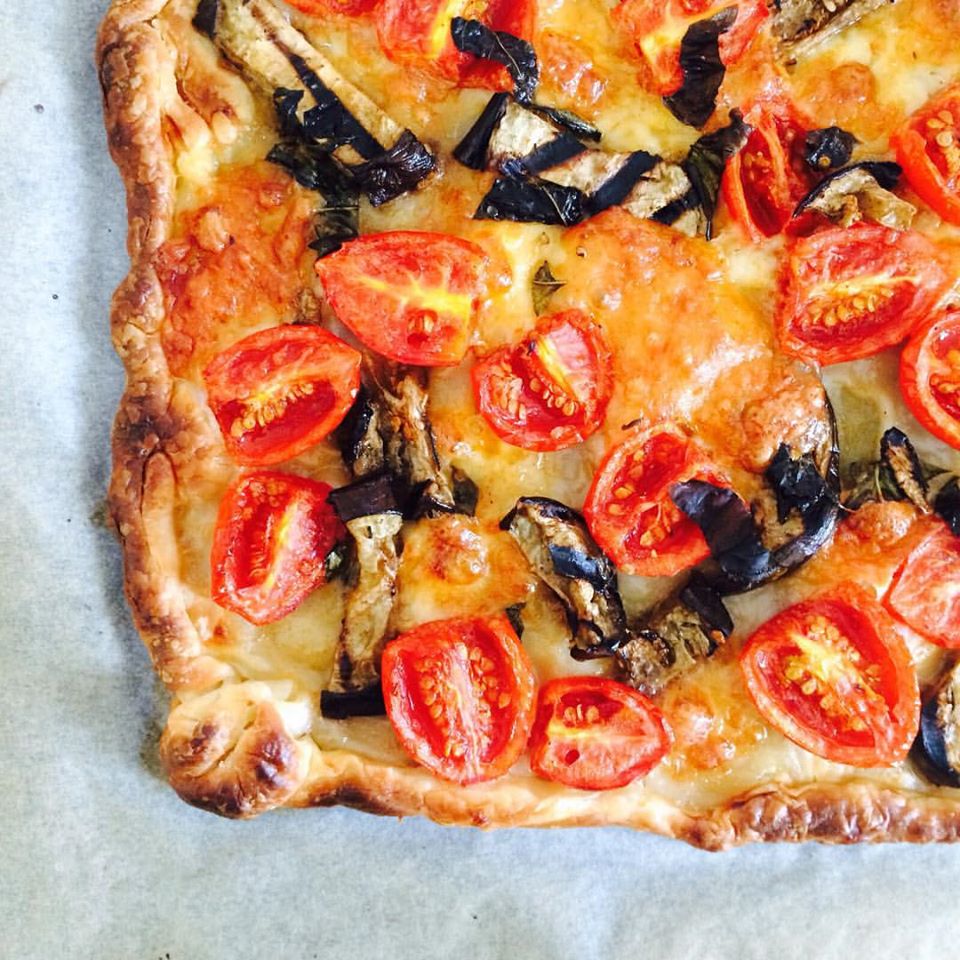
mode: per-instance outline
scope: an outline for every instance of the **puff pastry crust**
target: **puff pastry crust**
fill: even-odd
[[[160,338],[165,315],[164,294],[154,266],[156,254],[174,230],[177,184],[175,159],[162,127],[180,52],[155,21],[169,0],[114,0],[98,33],[97,56],[110,148],[127,190],[130,270],[112,302],[112,336],[128,377],[113,431],[113,471],[108,498],[123,548],[127,594],[136,624],[158,673],[174,699],[160,748],[173,787],[184,800],[222,815],[245,818],[276,807],[345,805],[388,816],[425,815],[441,823],[492,827],[620,824],[655,832],[713,850],[753,841],[952,841],[960,838],[960,791],[902,788],[851,776],[832,782],[759,782],[735,796],[703,805],[656,794],[654,790],[584,794],[514,772],[495,782],[465,788],[444,782],[407,763],[319,744],[311,734],[311,708],[282,676],[270,681],[246,677],[227,659],[220,659],[189,609],[183,582],[175,506],[180,491],[228,474],[218,437],[198,393],[172,374]]]

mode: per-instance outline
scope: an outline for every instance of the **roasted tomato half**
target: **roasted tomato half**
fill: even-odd
[[[739,11],[732,27],[720,37],[720,55],[724,64],[731,65],[742,56],[769,12],[766,0],[729,0],[723,3],[712,0],[622,0],[613,13],[615,21],[635,43],[638,50],[649,68],[655,92],[666,95],[674,92],[682,85],[683,77],[679,60],[681,42],[688,29],[694,22],[712,17],[734,4]]]
[[[350,15],[356,15],[368,12],[376,6],[378,0],[286,0],[290,5],[309,15],[320,16],[331,13]]]
[[[785,291],[777,320],[778,337],[783,351],[826,365],[868,357],[903,340],[916,325],[929,317],[948,280],[935,246],[921,234],[911,231],[899,231],[876,225],[858,224],[850,228],[828,228],[794,243],[785,272]]]
[[[261,331],[247,337],[220,353],[204,370],[209,403],[220,426],[228,450],[235,460],[246,465],[271,465],[290,458],[313,446],[337,427],[351,407],[359,389],[361,356],[356,350],[320,327],[287,325]]]
[[[243,476],[228,489],[220,505],[211,554],[211,586],[213,599],[220,605],[259,625],[275,622],[291,612],[326,579],[326,560],[332,549],[345,535],[345,530],[327,500],[330,485],[283,473],[263,471]]]
[[[960,449],[960,309],[947,311],[914,332],[901,355],[900,370],[900,384],[903,397],[914,416],[933,434],[955,448]]]
[[[462,239],[435,233],[399,231],[364,236],[345,244],[337,252],[317,261],[316,268],[328,300],[335,314],[367,347],[386,357],[404,363],[425,366],[457,365],[467,351],[480,301],[485,294],[488,259],[479,247]]]
[[[896,574],[885,601],[888,609],[896,616],[931,642],[945,648],[960,649],[960,538],[954,536],[946,525],[942,525],[913,549]]]
[[[781,232],[790,219],[798,203],[813,186],[815,179],[803,158],[804,124],[789,102],[781,98],[757,102],[745,112],[745,120],[753,129],[744,146],[727,164],[722,181],[723,196],[732,216],[755,243]]]
[[[550,681],[540,689],[535,722],[530,740],[530,765],[537,775],[578,789],[601,790],[621,787],[646,774],[661,760],[671,745],[671,737],[660,712],[650,700],[632,688],[608,678],[577,676]]]
[[[673,424],[665,423],[646,429],[634,428],[626,439],[609,450],[596,472],[584,505],[584,513],[591,533],[597,542],[623,572],[643,576],[673,575],[705,559],[709,554],[709,548],[698,526],[678,509],[669,497],[672,484],[697,478],[721,485],[727,484],[700,446]]]
[[[461,52],[455,47],[451,34],[451,22],[457,17],[479,20],[496,31],[505,32],[529,41],[533,35],[536,0],[381,0],[375,14],[379,41],[385,54],[394,61],[415,67],[464,86],[498,89],[511,89],[509,75],[503,67]]]
[[[572,310],[541,319],[533,333],[518,344],[500,349],[477,363],[473,370],[473,384],[477,406],[494,431],[507,442],[527,449],[545,451],[562,449],[579,443],[596,431],[602,423],[613,388],[610,353],[600,328],[580,311]]]
[[[917,679],[909,654],[889,615],[870,593],[855,584],[845,583],[822,595],[788,608],[761,626],[746,642],[739,658],[747,688],[761,715],[785,736],[812,753],[833,761],[866,767],[886,765],[904,759],[917,732],[920,705]]]
[[[505,773],[524,751],[533,718],[535,679],[528,657],[506,616],[488,618],[454,619],[427,623],[397,637],[387,645],[382,658],[382,684],[387,713],[402,747],[412,758],[442,778],[465,784],[493,779]]]
[[[960,84],[955,84],[939,94],[910,118],[904,129],[894,136],[893,143],[898,159],[912,188],[942,218],[954,224],[960,224]]]

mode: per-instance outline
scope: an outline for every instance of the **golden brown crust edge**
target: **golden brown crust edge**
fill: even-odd
[[[174,789],[188,802],[227,816],[247,817],[277,806],[348,806],[378,814],[402,816],[424,814],[441,823],[484,826],[627,825],[671,836],[714,851],[753,841],[816,841],[834,843],[877,841],[931,842],[960,840],[960,804],[943,795],[903,793],[862,782],[764,787],[709,810],[691,814],[664,800],[638,795],[627,804],[615,795],[578,795],[573,791],[532,792],[509,777],[478,791],[445,784],[414,768],[388,766],[342,752],[324,752],[291,734],[287,722],[268,704],[255,704],[242,732],[229,731],[229,722],[208,717],[166,729],[160,748]],[[206,653],[185,607],[176,573],[176,544],[171,520],[176,484],[176,460],[203,447],[202,432],[190,401],[179,398],[160,343],[164,299],[151,260],[172,229],[175,178],[170,154],[163,136],[157,64],[171,53],[150,22],[167,0],[114,0],[101,26],[96,51],[110,149],[127,189],[130,272],[113,297],[111,318],[114,343],[128,378],[114,426],[110,507],[123,547],[126,591],[134,619],[160,677],[171,692],[212,690],[233,672]]]

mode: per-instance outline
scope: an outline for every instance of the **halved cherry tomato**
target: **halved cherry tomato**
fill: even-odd
[[[912,188],[942,218],[954,224],[960,224],[960,84],[955,84],[936,96],[910,118],[904,129],[891,138],[897,157]]]
[[[562,449],[581,442],[597,430],[602,422],[613,388],[610,353],[600,328],[579,310],[571,310],[541,319],[533,333],[518,344],[500,349],[480,361],[473,369],[473,384],[477,406],[494,431],[507,442],[526,449],[546,451]]]
[[[359,389],[361,356],[355,349],[320,327],[284,325],[256,332],[217,355],[204,371],[208,400],[221,429],[227,449],[235,460],[246,465],[270,465],[292,458],[320,441],[339,425],[353,404]]]
[[[345,536],[344,529],[328,501],[329,485],[288,474],[265,471],[244,475],[228,489],[220,505],[211,554],[211,587],[213,599],[220,605],[259,625],[275,622],[291,612],[326,579],[325,561],[335,544]]]
[[[912,550],[897,573],[885,601],[887,608],[896,616],[931,642],[945,648],[960,649],[960,538],[954,536],[945,524],[927,536]]]
[[[645,576],[670,576],[701,561],[709,555],[709,548],[698,526],[681,512],[670,499],[669,490],[673,484],[691,479],[699,479],[720,485],[728,483],[711,464],[705,450],[673,424],[665,423],[645,429],[633,429],[627,439],[610,449],[597,470],[584,505],[584,514],[593,538],[624,573]]]
[[[530,662],[506,616],[486,618],[445,620],[426,623],[390,641],[382,655],[382,687],[388,716],[403,749],[415,760],[442,778],[465,784],[493,779],[505,773],[524,751],[533,718],[535,679]]]
[[[659,710],[651,701],[634,689],[616,681],[600,677],[577,676],[551,680],[540,689],[536,718],[530,740],[530,766],[537,775],[578,789],[603,790],[621,787],[646,774],[660,761],[670,747],[672,739]]]
[[[918,728],[920,703],[917,678],[909,653],[890,617],[873,595],[854,583],[845,583],[822,595],[787,608],[760,627],[746,642],[739,658],[747,689],[761,715],[784,735],[808,751],[830,760],[864,767],[886,765],[905,758]]]
[[[903,340],[915,325],[927,318],[945,288],[947,277],[934,244],[921,234],[861,223],[847,228],[829,228],[795,242],[785,272],[785,293],[776,322],[780,346],[785,352],[827,365],[870,356]]]
[[[686,32],[693,22],[710,18],[733,5],[739,9],[733,27],[721,35],[719,45],[721,59],[725,65],[733,64],[742,56],[769,13],[766,0],[649,0],[622,0],[613,13],[614,21],[635,41],[639,52],[649,66],[656,92],[663,95],[675,92],[682,85],[683,77],[679,62],[680,46]]]
[[[458,238],[427,232],[398,231],[364,236],[344,244],[338,251],[317,261],[316,269],[333,312],[366,346],[384,356],[403,363],[426,366],[456,365],[464,356],[470,340],[479,303],[485,293],[488,259],[479,246]]]
[[[381,0],[376,12],[378,38],[384,52],[392,60],[415,67],[465,86],[504,89],[511,89],[509,76],[504,68],[459,51],[454,44],[451,34],[451,21],[457,17],[479,20],[494,30],[508,33],[528,41],[532,40],[536,5],[534,0]]]
[[[753,129],[742,149],[730,159],[724,173],[722,183],[723,196],[732,216],[743,228],[752,241],[757,242],[780,233],[789,221],[798,203],[814,185],[815,178],[803,160],[804,123],[790,103],[782,98],[758,101],[745,112],[744,118]]]
[[[960,450],[960,309],[950,309],[915,331],[901,355],[900,368],[900,386],[904,400],[918,421],[937,437]]]
[[[377,4],[378,0],[286,0],[290,5],[309,15],[320,16],[330,13],[349,15],[355,15],[368,12]]]

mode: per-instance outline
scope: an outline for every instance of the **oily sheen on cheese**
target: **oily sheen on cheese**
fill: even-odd
[[[783,241],[750,247],[720,207],[713,243],[691,239],[612,211],[569,231],[542,225],[472,220],[473,209],[492,178],[458,165],[450,155],[487,101],[487,92],[443,88],[384,58],[371,25],[342,18],[312,19],[293,13],[293,20],[341,73],[436,152],[441,167],[422,187],[377,209],[362,206],[362,232],[409,229],[442,231],[474,241],[492,257],[497,281],[481,312],[473,346],[480,355],[522,337],[536,322],[530,295],[531,276],[545,259],[563,284],[550,309],[581,308],[603,325],[616,357],[616,387],[604,430],[580,446],[554,453],[529,452],[499,441],[475,408],[470,382],[470,355],[459,367],[431,372],[430,412],[438,445],[480,488],[477,518],[447,517],[407,525],[392,633],[443,617],[493,614],[523,601],[525,645],[540,679],[609,670],[603,661],[577,663],[569,655],[562,613],[537,585],[513,542],[496,524],[520,496],[547,496],[580,509],[598,461],[624,425],[639,418],[680,420],[722,454],[724,467],[746,495],[757,480],[750,416],[769,423],[771,395],[789,430],[792,403],[801,421],[811,376],[775,353],[771,320]],[[265,699],[281,703],[299,737],[300,761],[316,774],[353,756],[392,766],[409,766],[384,717],[335,722],[318,715],[319,694],[328,680],[343,610],[344,587],[328,583],[279,623],[257,628],[210,601],[209,555],[218,502],[238,471],[224,452],[195,481],[178,487],[171,539],[186,609],[206,651],[230,668],[232,685],[222,696],[243,699],[252,712]],[[669,688],[662,704],[678,738],[673,751],[647,778],[606,796],[578,794],[534,777],[521,759],[507,784],[472,787],[479,799],[495,790],[518,792],[546,821],[595,806],[613,818],[644,795],[654,824],[662,802],[696,810],[719,804],[759,784],[872,781],[907,791],[925,788],[906,765],[862,771],[820,759],[790,743],[763,722],[744,693],[733,649],[726,649]],[[908,29],[916,58],[903,54],[896,25],[936,21],[943,0],[903,0],[831,40],[793,69],[789,83],[799,106],[825,126],[839,123],[880,155],[887,150],[886,134],[941,86],[960,75],[960,46],[947,31]],[[228,185],[236,170],[261,162],[275,138],[270,105],[221,60],[214,46],[190,26],[197,0],[170,0],[156,19],[181,59],[162,65],[164,128],[176,171],[173,219],[182,232],[197,209],[231,203]],[[601,129],[605,149],[681,156],[699,134],[673,118],[658,97],[637,87],[635,63],[616,39],[605,0],[541,1],[535,46],[560,51],[575,68],[544,67],[543,97],[585,115]],[[898,424],[915,440],[922,456],[949,468],[960,469],[960,456],[925,434],[907,413],[896,386],[896,357],[885,355],[824,371],[846,459],[869,458],[887,426]],[[208,345],[171,361],[180,390],[204,401],[200,369],[212,353],[256,330],[301,317],[321,319],[349,340],[325,307],[301,246],[293,269],[304,287],[282,310],[267,303],[212,328]],[[738,639],[789,603],[809,595],[833,579],[827,556],[788,580],[731,601]],[[333,444],[323,443],[284,467],[337,486],[349,480]],[[620,575],[620,589],[629,613],[644,609],[671,590],[672,582]],[[283,220],[314,201],[303,189],[290,183],[265,232],[290,222],[305,230],[308,220]],[[731,70],[719,109],[738,105],[769,78]],[[922,677],[934,675],[942,654],[913,635],[908,638]],[[960,234],[922,212],[922,227],[960,257]],[[209,705],[181,692],[174,713],[183,725]],[[853,542],[830,547],[849,565],[861,562]],[[436,784],[426,772],[410,770],[411,781],[428,794]],[[873,569],[878,590],[894,573],[878,562]],[[836,96],[823,96],[823,76],[832,77]]]

